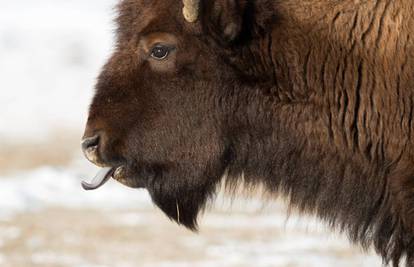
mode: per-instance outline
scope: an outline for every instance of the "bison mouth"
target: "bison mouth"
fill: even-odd
[[[143,185],[138,183],[136,180],[127,175],[127,168],[124,166],[117,167],[106,167],[102,168],[90,182],[82,181],[82,186],[84,190],[95,190],[101,187],[112,178],[115,180],[128,187],[137,188],[143,187]]]

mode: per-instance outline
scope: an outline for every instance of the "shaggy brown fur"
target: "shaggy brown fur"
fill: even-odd
[[[227,183],[230,187],[242,183],[253,187],[262,183],[269,192],[286,196],[293,207],[315,214],[332,226],[348,233],[351,240],[366,247],[373,246],[386,262],[398,266],[405,256],[408,267],[414,267],[414,37],[414,0],[224,0],[202,1],[199,19],[194,23],[186,22],[182,15],[182,2],[177,0],[125,0],[120,3],[116,50],[99,77],[85,136],[100,135],[99,156],[101,165],[126,167],[123,182],[130,186],[146,188],[157,205],[171,218],[191,229],[195,229],[197,216],[209,198],[214,195],[224,173],[228,174]],[[167,57],[161,60],[151,57],[153,47],[159,44],[166,45],[170,49]]]

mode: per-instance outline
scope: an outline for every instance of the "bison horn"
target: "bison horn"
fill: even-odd
[[[199,8],[200,0],[183,0],[184,7],[183,9],[183,13],[185,20],[191,23],[195,22],[198,18],[199,12]]]

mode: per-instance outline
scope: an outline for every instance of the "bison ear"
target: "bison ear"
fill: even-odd
[[[276,22],[278,15],[274,13],[276,9],[275,6],[276,4],[274,0],[206,0],[208,1],[202,1],[203,16],[204,26],[206,30],[222,43],[229,44],[239,41],[247,40],[264,34],[268,31],[270,25]]]
[[[205,1],[203,15],[204,13],[203,19],[205,23],[205,26],[210,33],[214,35],[218,39],[226,43],[230,43],[236,40],[239,36],[242,31],[243,25],[243,20],[245,13],[245,9],[247,5],[247,1],[243,0],[215,0],[211,1]]]

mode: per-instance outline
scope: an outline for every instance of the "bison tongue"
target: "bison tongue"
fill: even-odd
[[[106,183],[112,176],[116,168],[102,168],[98,173],[92,180],[91,182],[87,182],[83,181],[82,184],[83,189],[86,190],[93,190],[97,189]]]

